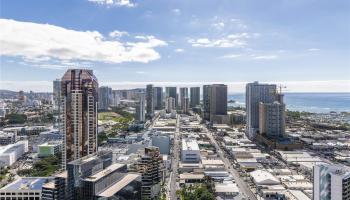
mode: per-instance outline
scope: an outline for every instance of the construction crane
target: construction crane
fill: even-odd
[[[282,90],[286,89],[287,87],[281,84],[279,85],[278,86],[279,94],[282,94]]]

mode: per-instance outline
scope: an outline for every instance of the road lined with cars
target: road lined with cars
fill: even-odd
[[[226,156],[218,144],[216,140],[213,136],[211,132],[206,129],[208,128],[204,128],[205,131],[207,135],[211,142],[215,147],[219,156],[224,163],[226,167],[227,170],[232,174],[234,179],[243,195],[244,196],[249,199],[252,200],[257,200],[256,196],[255,195],[251,190],[249,186],[243,181],[239,174],[230,161]]]

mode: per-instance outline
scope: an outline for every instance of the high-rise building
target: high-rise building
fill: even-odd
[[[150,146],[152,147],[146,147],[144,150],[144,154],[140,156],[140,157],[136,166],[138,172],[142,174],[141,177],[142,177],[141,194],[141,198],[147,200],[156,199],[160,194],[160,189],[162,177],[162,169],[163,171],[162,162],[162,158],[158,147]]]
[[[24,95],[24,91],[19,91],[18,95],[18,99],[22,104],[26,103],[26,96]]]
[[[189,111],[189,99],[190,98],[186,97],[183,99],[182,106],[182,112],[184,113],[188,113]]]
[[[163,109],[163,88],[161,87],[154,87],[153,90],[153,97],[154,107],[156,110],[160,110]]]
[[[255,138],[256,134],[259,130],[259,106],[260,102],[265,103],[272,103],[277,100],[276,99],[276,85],[272,84],[259,84],[258,82],[254,82],[252,83],[248,83],[246,86],[246,131],[250,139],[251,138]]]
[[[150,84],[146,86],[146,115],[148,118],[152,118],[154,115],[154,111],[153,94],[153,86],[154,85]]]
[[[335,165],[322,164],[318,165],[315,165],[313,169],[313,200],[350,200],[350,168],[346,166],[342,165]]]
[[[98,97],[98,109],[101,110],[107,110],[111,104],[112,94],[112,89],[106,86],[103,86],[99,88]]]
[[[59,79],[57,79],[53,81],[53,108],[55,112],[60,113],[61,101],[61,80]]]
[[[97,112],[98,90],[98,83],[97,79],[93,74],[93,70],[77,69],[69,69],[62,78],[62,93],[63,127],[63,132],[64,136],[62,156],[63,164],[64,168],[66,163],[80,158],[93,153],[97,151]]]
[[[179,97],[180,95],[179,101],[180,99],[179,103],[179,107],[180,105],[181,110],[184,110],[184,106],[183,108],[185,99],[186,98],[188,97],[188,88],[180,88],[180,93]]]
[[[62,126],[61,115],[62,115],[61,110],[61,106],[62,102],[61,97],[61,80],[59,79],[57,79],[53,81],[53,109],[55,114],[54,127],[59,129],[63,129],[62,128],[61,124]]]
[[[112,95],[111,106],[116,107],[118,107],[120,103],[120,95],[118,91],[116,90],[112,90]]]
[[[283,138],[285,135],[285,105],[282,101],[282,103],[276,101],[272,103],[264,103],[260,102],[259,109],[259,133],[267,136],[267,138],[275,138],[273,139]]]
[[[203,119],[206,120],[210,120],[210,85],[203,85]]]
[[[42,188],[42,196],[43,200],[79,200],[83,199],[85,200],[108,199],[120,199],[141,200],[141,174],[135,173],[128,173],[126,164],[117,163],[113,163],[112,160],[113,155],[111,151],[100,151],[67,163],[67,170],[59,174],[55,175],[53,180],[45,184]]]
[[[170,113],[175,110],[175,99],[172,97],[168,97],[166,100],[165,105],[167,114],[168,113]]]
[[[145,95],[144,93],[140,93],[139,100],[136,104],[136,113],[135,120],[138,122],[145,122],[146,120],[145,115],[146,117],[145,108]]]
[[[209,107],[210,113],[210,120],[211,122],[220,123],[224,123],[226,122],[228,118],[227,113],[227,85],[221,84],[214,84],[210,86],[209,92],[210,92],[209,96],[210,108]],[[227,118],[226,120],[223,118]]]
[[[192,108],[200,105],[200,87],[191,87],[190,90],[190,107]]]
[[[175,100],[175,109],[178,105],[177,94],[177,88],[175,87],[166,87],[166,98],[171,97]]]

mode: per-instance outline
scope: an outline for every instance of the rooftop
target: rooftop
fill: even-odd
[[[180,174],[180,180],[195,179],[204,179],[204,174],[202,173],[195,174],[193,173],[182,173],[184,174]]]
[[[283,182],[283,185],[287,186],[286,187],[286,188],[291,189],[313,189],[313,184],[311,182],[305,181],[293,181],[291,182]]]
[[[57,174],[56,173],[56,177],[67,178],[68,176],[68,175],[67,171],[62,171],[64,172],[61,172]]]
[[[0,189],[0,191],[3,190],[41,190],[43,185],[53,179],[51,178],[53,177],[24,177],[26,178],[21,178],[11,183]]]
[[[24,144],[26,147],[28,144],[28,140],[21,140],[23,141],[19,141],[13,144],[9,144],[4,146],[0,146],[0,154],[6,153],[10,153],[21,145]]]
[[[46,142],[42,144],[38,145],[38,147],[48,146],[53,147],[54,147],[61,144],[61,141],[56,141],[58,142]]]
[[[101,197],[110,197],[117,193],[119,191],[133,181],[139,177],[141,176],[138,174],[130,174],[132,173],[125,175],[122,179],[117,182],[107,189],[98,195]]]
[[[215,192],[218,193],[239,193],[239,188],[238,188],[236,183],[233,183],[231,180],[230,182],[216,183],[215,184]]]
[[[182,139],[182,150],[199,150],[199,147],[197,141],[194,139]]]
[[[93,182],[97,181],[101,178],[107,175],[124,166],[126,164],[121,164],[117,163],[109,166],[105,169],[93,175],[86,178],[85,179],[86,181],[90,181]]]
[[[202,160],[202,164],[205,165],[224,165],[223,161],[221,160],[215,159],[211,159],[213,160]]]
[[[46,183],[41,187],[49,188],[50,189],[54,189],[55,187],[55,183],[52,181]]]
[[[285,195],[291,199],[300,200],[310,200],[310,199],[306,194],[299,190],[289,190],[284,194],[287,194]]]
[[[259,185],[275,185],[280,183],[280,181],[274,176],[269,172],[264,170],[256,170],[250,173],[250,174],[252,178],[253,178],[255,183]]]

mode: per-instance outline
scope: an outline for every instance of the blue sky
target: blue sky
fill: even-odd
[[[51,80],[61,77],[67,68],[77,67],[92,68],[102,85],[110,85],[115,88],[138,87],[150,82],[160,85],[177,84],[199,85],[203,83],[222,82],[229,84],[232,92],[241,92],[245,83],[257,80],[264,82],[276,82],[287,86],[289,91],[296,92],[350,92],[350,2],[346,0],[331,1],[327,0],[215,0],[144,0],[140,1],[126,0],[42,0],[32,1],[2,0],[1,5],[0,38],[1,72],[1,89],[51,91]]]

